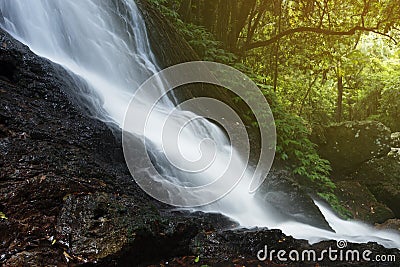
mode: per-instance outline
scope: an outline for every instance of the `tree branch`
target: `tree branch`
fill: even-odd
[[[243,50],[245,51],[265,46],[267,46],[276,42],[282,38],[286,36],[291,35],[295,33],[309,32],[314,33],[326,35],[343,36],[349,36],[353,35],[358,31],[369,32],[373,32],[387,37],[397,44],[397,42],[394,38],[389,35],[385,33],[379,32],[377,28],[371,28],[360,26],[356,26],[346,31],[338,31],[332,30],[313,27],[300,27],[283,31],[270,39],[264,41],[260,41],[254,42],[244,46]]]

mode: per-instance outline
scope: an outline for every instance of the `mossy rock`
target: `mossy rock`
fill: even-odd
[[[394,158],[390,157],[386,157],[378,159],[374,159],[367,162],[360,166],[358,170],[347,178],[354,181],[358,181],[368,187],[369,191],[373,194],[378,201],[386,205],[393,211],[397,218],[400,218],[400,162]]]
[[[273,168],[269,173],[267,178],[261,187],[256,193],[256,197],[260,199],[265,204],[266,208],[274,209],[274,215],[282,217],[281,219],[293,220],[311,225],[328,230],[332,230],[328,223],[319,209],[315,204],[312,198],[308,193],[296,180],[292,173],[288,171]]]
[[[341,204],[349,210],[352,214],[354,218],[363,221],[371,223],[382,223],[386,221],[395,217],[393,211],[384,204],[380,203],[370,191],[367,186],[361,184],[357,181],[341,181],[336,183],[336,194],[341,202]]]
[[[334,173],[341,174],[348,174],[355,170],[363,163],[373,158],[386,156],[390,151],[391,134],[389,129],[380,122],[370,121],[363,121],[359,122],[345,122],[340,124],[336,124],[322,129],[318,133],[313,135],[312,139],[318,146],[318,151],[321,156],[331,162]],[[336,176],[337,178],[341,176]]]

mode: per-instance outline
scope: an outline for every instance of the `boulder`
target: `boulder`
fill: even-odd
[[[400,232],[400,219],[390,219],[385,222],[381,224],[377,224],[376,227],[377,229],[386,230],[395,230]]]
[[[348,180],[358,181],[362,184],[365,185],[378,201],[384,204],[391,209],[397,218],[400,218],[400,162],[394,158],[388,157],[384,157],[379,159],[373,159],[363,164],[352,174],[347,177]]]
[[[373,158],[385,156],[390,152],[390,130],[380,122],[370,121],[362,121],[360,122],[345,122],[320,129],[318,133],[314,132],[312,139],[318,146],[318,151],[321,156],[331,162],[333,172],[337,174],[348,174],[355,170],[363,163]]]
[[[297,183],[293,175],[289,171],[276,169],[272,169],[269,173],[267,178],[261,187],[256,193],[256,197],[262,200],[268,206],[272,206],[272,208],[276,209],[275,214],[282,214],[282,219],[298,221],[324,229],[331,230],[331,228],[309,194]]]
[[[374,224],[375,223],[382,223],[389,219],[395,218],[394,212],[384,204],[378,201],[375,197],[370,191],[367,186],[357,181],[340,181],[336,183],[337,188],[335,192],[344,207],[351,212],[353,218],[355,219]]]

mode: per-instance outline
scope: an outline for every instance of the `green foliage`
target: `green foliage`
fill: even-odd
[[[362,51],[354,49],[354,41],[360,36],[353,36],[346,39],[335,37],[326,38],[314,36],[314,42],[310,42],[308,34],[300,34],[291,36],[281,41],[280,46],[286,49],[279,48],[276,56],[274,46],[262,48],[248,54],[235,54],[226,50],[229,45],[219,40],[210,29],[198,22],[202,20],[196,10],[200,6],[194,5],[196,18],[184,22],[181,18],[179,8],[183,1],[175,0],[150,0],[173,24],[176,28],[203,60],[213,61],[228,64],[245,73],[257,84],[269,103],[274,115],[277,131],[277,156],[281,161],[285,161],[295,174],[305,178],[304,183],[311,187],[332,205],[341,215],[345,214],[345,210],[334,195],[335,184],[329,178],[331,168],[329,162],[320,158],[316,151],[315,146],[309,139],[311,124],[325,124],[333,120],[336,102],[336,80],[338,74],[345,76],[346,86],[357,88],[362,80],[361,72],[369,60]],[[292,6],[287,15],[290,20],[286,26],[294,26],[309,23],[302,18],[304,12],[297,10],[299,6]],[[259,23],[264,26],[263,30],[256,29],[253,37],[263,39],[273,31],[274,24]],[[345,94],[349,107],[353,107],[355,101],[359,95],[357,90],[350,91]],[[278,54],[278,65],[276,71],[279,75],[277,90],[274,93],[274,59]],[[247,124],[258,128],[258,123],[251,120],[251,114],[246,114]],[[276,13],[266,13],[265,19],[276,20]],[[345,113],[351,117],[352,110],[345,108]],[[244,37],[237,42],[243,45]],[[257,1],[256,8],[263,3]],[[235,102],[240,102],[239,97]]]
[[[277,107],[274,111],[275,121],[277,129],[277,154],[281,159],[290,163],[294,173],[309,179],[311,185],[319,192],[331,192],[335,187],[334,183],[330,180],[329,175],[331,170],[330,163],[326,160],[320,158],[315,149],[315,145],[309,140],[309,131],[305,125],[304,120],[295,115],[284,112]]]
[[[277,156],[280,160],[285,161],[290,165],[294,173],[303,177],[307,178],[307,184],[313,187],[317,192],[332,193],[335,188],[334,183],[330,180],[329,176],[331,169],[329,161],[320,158],[315,148],[315,145],[309,139],[310,132],[306,125],[305,121],[300,117],[285,111],[282,104],[280,103],[272,89],[272,86],[267,84],[269,79],[252,73],[245,73],[254,80],[266,98],[272,110],[274,117],[277,133],[277,145],[276,150]],[[257,127],[257,124],[252,124],[252,126]]]
[[[397,82],[392,84],[387,88],[383,89],[382,96],[380,102],[379,119],[386,125],[391,128],[392,131],[400,131],[400,80],[396,76]]]
[[[360,73],[361,79],[357,92],[357,96],[354,102],[354,119],[363,120],[365,119],[381,121],[393,131],[400,131],[399,111],[400,107],[400,82],[399,77],[400,75],[399,48],[386,43],[380,38],[370,39],[373,37],[367,36],[361,48],[362,52],[369,55],[370,60],[365,63],[364,70]]]
[[[200,57],[203,60],[208,61],[212,61],[226,64],[230,64],[236,60],[236,56],[233,54],[223,49],[221,42],[217,41],[212,34],[207,31],[204,27],[193,25],[195,24],[184,24],[180,31],[187,41]]]

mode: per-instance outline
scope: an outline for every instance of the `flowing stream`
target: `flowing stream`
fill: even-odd
[[[84,80],[94,94],[90,97],[100,100],[102,107],[93,112],[98,118],[122,127],[126,110],[133,95],[143,82],[159,71],[156,59],[151,50],[144,22],[133,0],[0,0],[0,7],[3,18],[1,26],[18,40],[27,45],[33,52],[62,66],[68,71]],[[258,201],[249,193],[247,184],[239,184],[236,188],[223,198],[214,203],[196,209],[208,212],[219,212],[232,218],[245,227],[257,227],[279,228],[286,234],[308,240],[312,243],[327,239],[344,240],[355,242],[364,242],[375,241],[387,247],[400,247],[400,237],[393,232],[380,231],[358,222],[344,221],[338,218],[328,209],[317,203],[321,211],[332,228],[336,233],[320,229],[297,222],[279,220],[268,206]],[[224,173],[227,161],[233,160],[235,166],[244,165],[239,154],[232,149],[224,133],[215,125],[204,119],[195,119],[190,127],[185,127],[182,140],[182,153],[192,160],[201,157],[201,151],[194,149],[204,139],[212,139],[213,145],[217,147],[216,163],[207,170],[197,175],[209,182],[208,176]],[[158,122],[163,120],[175,106],[175,98],[171,95],[159,103],[151,119],[150,129],[144,138],[151,140],[154,145],[152,153],[156,156],[162,145],[159,132],[161,128]],[[168,178],[183,184],[189,182],[181,173],[170,166],[161,154],[157,160],[158,164]],[[196,114],[178,109],[173,119],[177,126],[188,118],[195,118]],[[150,97],[141,99],[144,105],[152,99]]]

